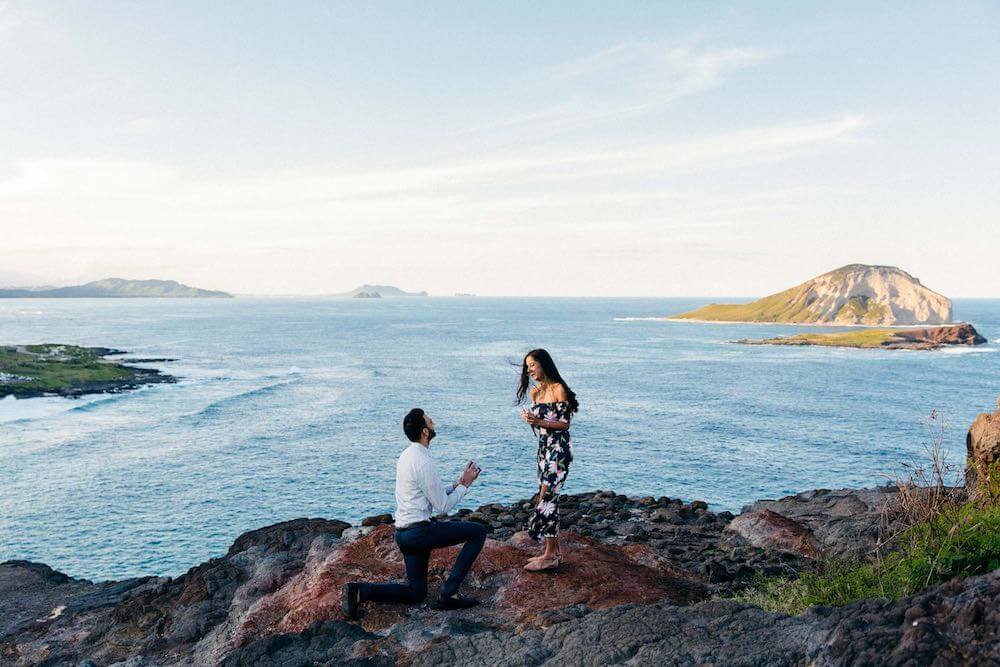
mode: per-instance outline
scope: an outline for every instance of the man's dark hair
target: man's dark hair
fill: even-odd
[[[425,413],[423,409],[417,408],[412,408],[403,419],[403,429],[408,439],[412,442],[419,442],[421,438],[422,432],[426,426]]]

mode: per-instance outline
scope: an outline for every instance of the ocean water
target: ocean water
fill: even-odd
[[[902,461],[921,457],[930,440],[928,415],[935,409],[946,422],[945,444],[955,464],[964,459],[964,431],[977,413],[993,408],[1000,388],[1000,300],[958,300],[955,317],[973,322],[992,343],[979,348],[924,353],[733,345],[731,340],[802,332],[804,327],[683,323],[645,319],[698,307],[705,299],[527,299],[443,298],[381,300],[242,298],[231,300],[0,300],[0,342],[59,342],[122,348],[137,357],[175,357],[177,362],[152,364],[180,378],[178,384],[153,386],[130,393],[69,399],[0,400],[0,559],[40,560],[74,576],[101,579],[147,574],[176,574],[224,551],[241,532],[294,517],[317,516],[350,520],[393,510],[394,461],[404,445],[400,419],[410,407],[422,406],[436,419],[439,434],[431,449],[449,482],[470,457],[485,469],[462,507],[526,497],[535,491],[534,440],[513,402],[521,354],[533,347],[549,348],[582,405],[572,430],[576,458],[565,489],[570,493],[596,489],[707,500],[715,510],[736,510],[751,501],[812,488],[870,485],[882,482]]]

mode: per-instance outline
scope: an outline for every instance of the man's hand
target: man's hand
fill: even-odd
[[[463,471],[458,483],[468,488],[478,477],[481,471],[475,464],[473,461],[469,461],[467,465]]]

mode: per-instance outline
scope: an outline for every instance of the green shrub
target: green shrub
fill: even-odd
[[[1000,506],[979,507],[972,503],[945,509],[931,521],[914,525],[902,534],[898,550],[891,552],[879,562],[869,563],[827,561],[818,563],[815,571],[803,573],[796,579],[763,579],[752,589],[739,595],[737,599],[773,612],[798,614],[813,606],[824,605],[840,606],[862,599],[880,597],[895,599],[912,594],[927,586],[957,577],[966,577],[989,572],[1000,567]]]

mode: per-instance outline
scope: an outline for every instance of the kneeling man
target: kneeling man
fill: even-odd
[[[443,609],[457,609],[475,606],[478,600],[458,595],[458,590],[485,543],[487,529],[480,523],[455,521],[437,521],[432,517],[450,512],[464,496],[481,471],[472,461],[468,463],[456,484],[447,486],[441,482],[428,448],[436,434],[433,421],[422,409],[416,408],[405,415],[402,429],[412,444],[398,458],[395,491],[397,510],[395,516],[395,538],[405,563],[407,584],[385,583],[349,583],[344,586],[343,610],[349,618],[358,619],[358,605],[363,601],[406,603],[418,603],[426,600],[429,558],[432,550],[459,544],[464,544],[447,579],[440,590],[440,604]]]

